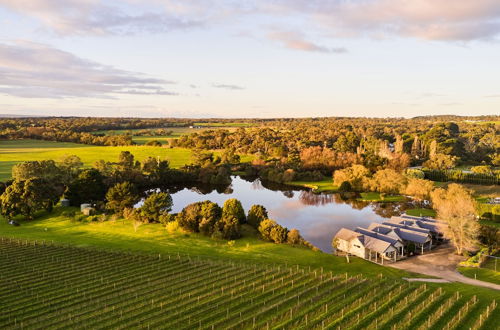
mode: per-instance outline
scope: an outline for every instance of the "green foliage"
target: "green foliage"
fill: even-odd
[[[498,173],[491,175],[480,173],[468,173],[461,170],[424,170],[425,178],[434,181],[446,182],[449,181],[463,183],[477,184],[488,185],[496,185],[500,184],[500,173]]]
[[[240,228],[240,223],[238,219],[236,217],[232,216],[223,216],[217,223],[218,230],[219,230],[223,239],[229,240],[236,239],[241,237]]]
[[[240,201],[234,198],[225,201],[222,211],[222,217],[224,218],[228,218],[232,217],[237,218],[240,224],[245,223],[246,219],[245,212],[244,211]]]
[[[274,225],[270,232],[270,238],[276,243],[280,244],[286,242],[287,238],[288,231],[287,228],[283,227],[280,225]]]
[[[125,208],[131,208],[140,200],[140,196],[138,195],[137,190],[135,186],[129,182],[122,182],[124,183],[119,183],[114,186],[110,188],[106,194],[106,198],[107,202],[105,208],[117,214],[121,214]]]
[[[160,141],[156,140],[150,140],[152,141],[149,141],[144,145],[157,147],[162,147],[162,143]]]
[[[95,203],[104,200],[106,192],[106,186],[104,182],[104,178],[98,170],[94,169],[88,169],[83,171],[78,175],[77,179],[70,184],[64,194],[65,198],[69,199],[71,205],[78,206],[84,203]]]
[[[339,192],[348,192],[352,191],[352,187],[350,183],[347,181],[343,181],[340,185],[338,189]]]
[[[7,187],[5,191],[0,197],[0,201],[1,211],[3,215],[10,219],[18,215],[22,215],[27,219],[33,219],[35,212],[42,209],[50,212],[59,199],[62,192],[49,182],[40,178],[33,178],[26,180],[15,180],[11,185]]]
[[[425,172],[419,169],[406,169],[405,172],[405,176],[407,176],[409,178],[424,179],[425,177]]]
[[[54,160],[43,160],[41,161],[29,161],[17,164],[12,168],[12,176],[14,180],[25,180],[33,178],[39,178],[54,182],[60,182],[62,175],[61,169],[58,168]]]
[[[188,204],[177,216],[176,219],[180,227],[189,232],[200,232],[207,236],[211,236],[216,230],[223,230],[218,226],[218,222],[222,214],[221,208],[215,203],[207,201]]]
[[[252,205],[249,211],[248,212],[247,220],[248,224],[255,228],[259,228],[260,222],[268,218],[268,214],[267,211],[264,206],[260,205]]]
[[[453,156],[446,154],[436,154],[434,157],[423,163],[423,166],[428,168],[432,170],[445,170],[450,169],[455,167],[458,160],[457,156]]]
[[[260,224],[258,230],[262,238],[265,240],[280,244],[286,242],[287,240],[288,229],[278,224],[273,220],[269,219],[264,219]]]
[[[169,193],[162,192],[150,194],[144,201],[143,205],[140,207],[139,211],[141,215],[145,222],[160,222],[160,217],[165,214],[171,211],[172,205],[172,199]]]

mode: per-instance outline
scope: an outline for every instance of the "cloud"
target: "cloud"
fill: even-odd
[[[30,98],[56,98],[79,97],[113,98],[120,94],[155,95],[175,95],[175,93],[165,90],[164,86],[175,82],[153,78],[138,73],[126,71],[80,58],[70,53],[43,44],[21,41],[8,44],[0,44],[0,93],[14,96]]]
[[[382,38],[399,37],[449,41],[465,41],[481,39],[495,39],[500,33],[500,0],[330,0],[257,0],[243,1],[221,0],[206,1],[188,0],[43,0],[0,0],[0,6],[39,21],[46,28],[60,35],[163,33],[175,30],[183,30],[218,25],[228,25],[248,17],[255,21],[264,21],[281,22],[280,29],[287,30],[291,21],[304,22],[300,25],[307,30],[319,30],[324,34],[333,37],[363,37]],[[303,40],[304,44],[285,39],[281,41],[287,48],[319,51],[324,51],[323,47]]]
[[[275,31],[268,34],[269,39],[276,41],[286,48],[296,50],[315,52],[328,53],[346,53],[347,49],[341,47],[335,48],[330,48],[318,45],[305,39],[301,33],[290,31]]]
[[[199,27],[204,23],[195,16],[181,16],[169,13],[156,6],[143,6],[139,3],[135,4],[127,1],[118,2],[95,0],[0,0],[0,5],[15,12],[31,17],[37,20],[46,28],[60,35],[80,35],[133,34],[143,32],[153,33],[166,32],[172,30]]]
[[[212,87],[217,88],[231,90],[243,90],[246,88],[237,85],[229,84],[219,84],[216,83],[212,84]]]
[[[384,37],[397,36],[436,40],[467,40],[492,38],[500,34],[500,2],[496,0],[407,0],[403,1],[387,0],[363,0],[341,1],[305,0],[279,0],[274,2],[274,7],[286,13],[303,13],[334,35],[341,36],[351,36],[366,35],[379,38]]]

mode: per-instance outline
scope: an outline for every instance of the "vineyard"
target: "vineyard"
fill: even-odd
[[[295,266],[263,264],[239,264],[219,259],[200,259],[182,255],[143,255],[119,252],[112,252],[18,240],[0,239],[0,328],[5,329],[132,328],[199,329],[247,328],[268,329],[337,329],[356,328],[379,329],[494,329],[498,327],[497,302],[427,284],[415,284],[393,279],[354,277]]]

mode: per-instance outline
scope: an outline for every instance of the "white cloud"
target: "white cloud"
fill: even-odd
[[[174,95],[177,94],[166,90],[164,86],[174,82],[149,77],[139,73],[126,71],[80,58],[70,53],[43,44],[28,42],[17,42],[8,44],[0,44],[0,93],[19,97],[36,98],[92,97],[103,98],[111,98],[119,94],[160,95]]]
[[[269,39],[276,41],[284,47],[289,49],[305,51],[327,53],[346,53],[348,50],[342,47],[331,48],[323,46],[317,44],[307,40],[301,33],[290,31],[274,31],[268,34]]]

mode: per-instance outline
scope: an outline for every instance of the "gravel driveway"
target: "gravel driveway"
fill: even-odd
[[[438,277],[448,281],[460,282],[472,285],[485,287],[493,289],[500,290],[500,285],[473,279],[464,276],[457,271],[456,268],[459,262],[466,259],[464,257],[455,255],[454,248],[448,244],[447,245],[443,245],[434,250],[422,255],[411,257],[405,260],[396,262],[388,265],[388,266],[412,272]]]

